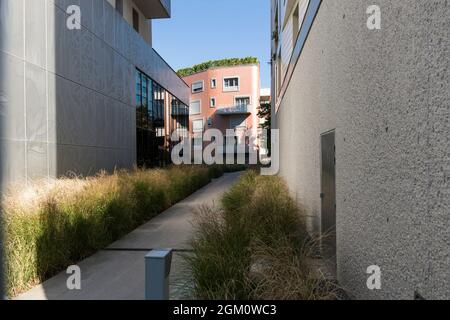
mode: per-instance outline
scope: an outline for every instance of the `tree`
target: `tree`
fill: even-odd
[[[262,103],[260,106],[258,113],[258,117],[265,120],[264,122],[260,124],[260,128],[267,131],[267,141],[268,155],[272,154],[271,153],[271,104],[269,103]]]

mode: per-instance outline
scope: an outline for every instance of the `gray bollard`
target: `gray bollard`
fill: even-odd
[[[172,256],[173,249],[162,249],[158,250],[153,250],[145,256],[145,300],[169,300],[169,276],[171,268]]]

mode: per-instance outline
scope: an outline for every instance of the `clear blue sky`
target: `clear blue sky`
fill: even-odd
[[[270,35],[270,5],[269,0],[172,0],[172,17],[169,19],[153,20],[153,46],[175,70],[210,60],[238,57],[253,56],[259,58],[261,65],[261,82],[262,88],[270,87]]]

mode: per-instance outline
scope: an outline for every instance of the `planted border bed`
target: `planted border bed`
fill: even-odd
[[[309,263],[319,250],[320,240],[308,234],[304,221],[305,215],[290,196],[287,186],[281,178],[276,176],[260,176],[254,171],[250,171],[223,197],[219,207],[203,207],[199,211],[196,225],[197,229],[192,243],[193,253],[186,258],[191,267],[194,283],[194,295],[199,299],[224,300],[248,300],[259,299],[280,300],[284,299],[295,300],[337,299],[338,291],[336,285],[326,279]]]
[[[165,169],[139,170],[131,172],[119,171],[111,175],[103,174],[89,178],[71,178],[36,182],[26,186],[18,186],[7,193],[4,200],[4,215],[7,291],[9,296],[13,297],[57,274],[68,266],[78,262],[110,244],[207,184],[214,178],[220,177],[224,171],[233,171],[234,168],[195,166],[184,166]]]

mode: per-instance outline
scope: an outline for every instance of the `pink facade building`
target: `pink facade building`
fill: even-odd
[[[194,148],[201,146],[200,140],[204,131],[212,128],[221,130],[225,137],[227,129],[233,129],[237,142],[242,143],[249,142],[245,138],[246,135],[257,138],[258,133],[259,119],[257,115],[260,103],[260,66],[258,62],[253,64],[239,65],[235,66],[215,67],[184,77],[185,82],[191,87],[190,104],[190,132],[192,137],[194,137]]]

